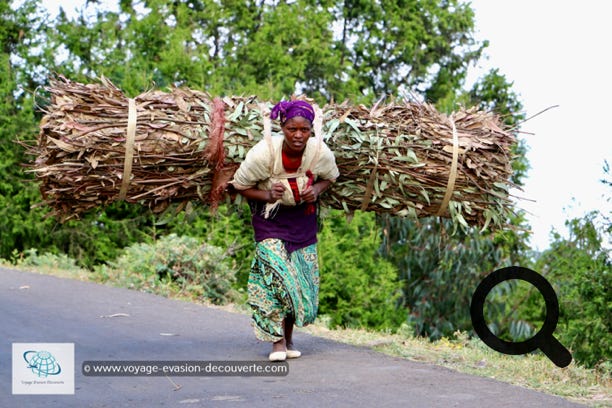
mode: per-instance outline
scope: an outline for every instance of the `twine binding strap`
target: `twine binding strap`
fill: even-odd
[[[371,201],[372,196],[375,182],[377,177],[377,173],[379,164],[379,152],[377,149],[375,158],[373,156],[374,162],[374,167],[370,174],[367,184],[365,189],[364,196],[359,209],[362,211],[366,211]]]
[[[272,135],[272,125],[270,116],[270,112],[265,102],[260,102],[258,105],[262,116],[263,126],[263,139],[266,141],[271,157],[273,156]],[[269,170],[271,175],[273,172],[273,163],[270,163]]]
[[[375,181],[376,181],[378,166],[378,158],[376,158],[375,166],[371,173],[367,184],[365,189],[364,196],[359,209],[362,211],[366,211],[371,201]]]
[[[458,157],[459,153],[458,138],[455,122],[452,116],[449,118],[452,126],[452,141],[453,145],[452,150],[452,160],[451,165],[450,172],[445,193],[442,202],[438,211],[436,215],[441,216],[445,213],[450,200],[452,196],[454,190],[457,173]]]
[[[134,143],[136,130],[137,114],[135,99],[129,97],[128,102],[128,119],[126,139],[124,165],[123,170],[122,181],[119,194],[119,200],[125,200],[129,185],[132,173],[132,168],[134,152]]]
[[[315,167],[319,160],[323,142],[323,111],[318,105],[313,103],[312,105],[315,113],[315,116],[313,124],[313,130],[317,143],[315,156],[314,157],[310,164],[310,168],[308,171],[314,170]]]

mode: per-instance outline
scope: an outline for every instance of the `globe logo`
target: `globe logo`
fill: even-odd
[[[31,350],[24,352],[23,357],[31,371],[40,378],[45,378],[52,375],[57,375],[61,373],[61,368],[59,364],[51,353],[47,351],[40,351]]]

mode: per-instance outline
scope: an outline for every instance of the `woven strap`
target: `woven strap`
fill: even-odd
[[[261,101],[258,105],[262,116],[263,124],[263,138],[266,142],[270,153],[270,157],[274,157],[274,151],[272,143],[272,125],[270,116],[270,112],[266,104]],[[270,161],[269,168],[270,174],[272,174],[274,165],[273,161]]]
[[[451,116],[450,120],[452,127],[452,143],[453,141],[452,159],[450,172],[445,194],[439,209],[436,215],[440,216],[444,214],[446,210],[453,193],[457,174],[458,156],[459,152],[458,145],[458,136],[454,120]]]
[[[314,157],[310,165],[310,169],[314,169],[319,159],[322,147],[323,141],[323,113],[321,109],[317,104],[313,104],[313,108],[315,113],[315,116],[313,124],[313,129],[315,137],[317,141],[317,149]]]
[[[131,98],[128,101],[128,119],[126,140],[125,149],[125,155],[122,182],[119,194],[119,200],[125,200],[131,178],[134,150],[134,142],[136,130],[137,113],[135,100]]]

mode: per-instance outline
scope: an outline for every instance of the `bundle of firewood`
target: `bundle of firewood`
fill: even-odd
[[[130,98],[106,79],[94,84],[80,84],[60,76],[52,79],[48,88],[51,98],[41,122],[38,143],[29,150],[36,157],[31,166],[39,182],[45,204],[53,208],[53,214],[64,220],[119,200],[146,205],[155,211],[162,211],[172,204],[182,205],[196,201],[206,205],[215,205],[228,197],[225,187],[247,152],[262,137],[271,104],[252,97],[211,98],[207,93],[177,87],[166,92],[155,90]],[[322,122],[318,137],[322,137],[335,154],[341,177],[321,198],[321,205],[346,211],[363,210],[418,218],[433,215],[450,217],[460,225],[504,225],[513,207],[508,195],[511,173],[511,149],[515,139],[494,114],[473,109],[460,110],[450,115],[441,114],[430,104],[402,101],[368,107],[344,104],[329,104],[321,108]],[[271,123],[272,134],[281,134],[277,123]]]

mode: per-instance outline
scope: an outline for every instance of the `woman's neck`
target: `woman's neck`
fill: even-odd
[[[296,151],[291,149],[287,146],[286,142],[283,142],[282,149],[283,153],[288,157],[292,159],[297,159],[301,158],[305,149],[304,149],[300,151]]]

